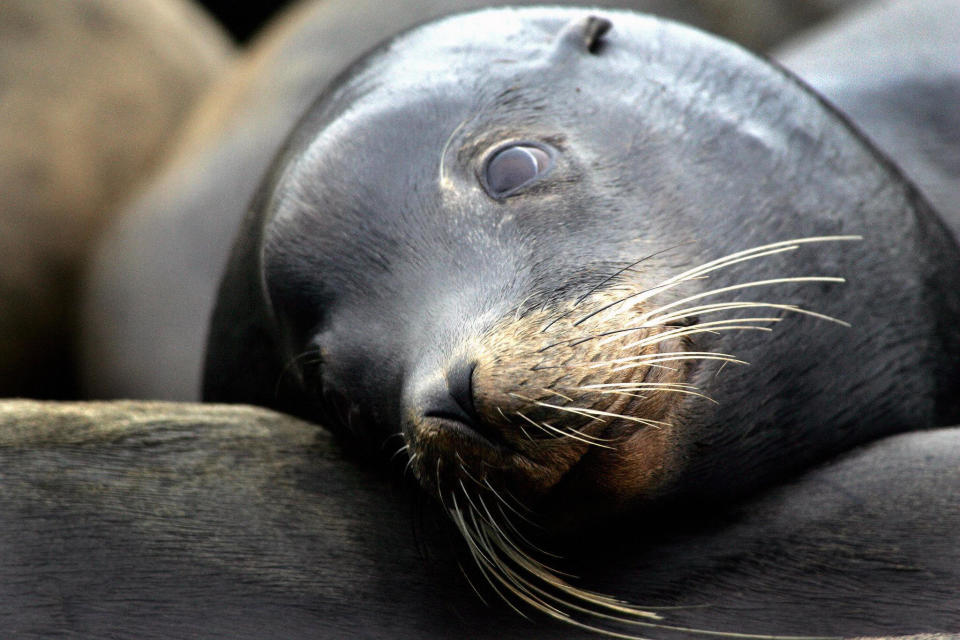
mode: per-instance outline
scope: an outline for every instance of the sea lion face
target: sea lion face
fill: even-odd
[[[446,502],[491,494],[565,519],[569,499],[576,499],[578,513],[616,510],[686,487],[752,474],[757,480],[817,457],[825,438],[807,441],[796,426],[834,419],[840,398],[871,397],[870,374],[887,360],[874,349],[852,351],[845,321],[863,320],[870,339],[885,336],[881,314],[863,308],[878,290],[853,300],[840,284],[885,246],[881,240],[865,251],[856,236],[877,230],[864,223],[868,209],[849,211],[856,193],[884,196],[886,175],[839,122],[791,80],[736,48],[682,27],[640,16],[612,13],[610,22],[573,9],[492,10],[468,18],[451,18],[410,33],[357,65],[317,105],[298,131],[269,188],[261,253],[263,282],[290,370],[324,422],[356,433],[376,445],[399,433],[418,481]],[[864,401],[866,414],[891,416],[908,410]],[[856,439],[856,429],[840,427],[840,438]]]

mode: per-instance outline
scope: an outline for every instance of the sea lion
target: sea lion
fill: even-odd
[[[960,254],[951,236],[916,189],[838,114],[792,76],[731,44],[677,24],[625,12],[534,8],[493,10],[448,18],[406,33],[358,62],[326,91],[297,128],[245,220],[220,291],[208,345],[204,394],[210,400],[264,404],[320,422],[348,437],[406,457],[414,476],[450,513],[482,570],[504,597],[547,611],[642,617],[647,614],[569,585],[532,559],[517,529],[529,518],[551,531],[594,530],[602,518],[637,514],[669,502],[694,511],[746,495],[859,444],[898,432],[951,424],[960,418],[960,338],[952,328],[960,307]]]
[[[493,597],[428,505],[418,511],[409,493],[393,488],[383,472],[357,463],[323,428],[260,408],[146,402],[58,403],[2,401],[0,413],[0,624],[18,638],[80,637],[223,638],[249,639],[359,636],[397,639],[451,637],[467,628],[474,638],[590,638],[589,632],[543,618],[525,619],[508,608],[485,606],[459,571],[458,559],[485,597]],[[721,513],[710,512],[682,523],[662,522],[624,537],[605,534],[581,544],[572,570],[580,571],[589,586],[653,605],[679,605],[659,611],[659,624],[738,632],[844,635],[911,633],[960,630],[955,586],[960,580],[960,515],[955,498],[960,489],[960,428],[895,436],[859,449],[758,498]],[[661,638],[677,637],[662,630],[624,626],[621,632]]]
[[[185,0],[143,0],[135,3],[109,0],[4,0],[0,9],[0,194],[0,386],[0,396],[77,397],[75,347],[80,271],[98,235],[135,184],[155,169],[173,130],[186,118],[187,112],[208,84],[226,68],[232,49],[225,35],[204,13]]]

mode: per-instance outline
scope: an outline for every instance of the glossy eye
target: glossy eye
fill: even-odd
[[[523,186],[533,181],[548,170],[552,163],[552,158],[544,149],[528,144],[518,144],[500,149],[488,159],[485,169],[485,188],[491,196],[498,199],[508,196]]]

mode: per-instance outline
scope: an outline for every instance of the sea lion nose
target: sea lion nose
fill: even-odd
[[[468,359],[459,359],[447,368],[442,378],[427,391],[422,399],[424,408],[424,415],[430,417],[437,417],[455,420],[475,429],[479,428],[479,420],[474,406],[472,390],[472,376],[475,366],[475,362]]]
[[[445,377],[450,395],[468,419],[474,422],[479,422],[473,400],[473,393],[472,376],[477,362],[461,358],[448,369]]]
[[[483,421],[476,409],[473,398],[473,386],[472,379],[476,362],[469,359],[461,359],[455,361],[438,376],[432,378],[431,383],[420,388],[418,398],[423,417],[440,419],[454,422],[466,428],[490,443],[503,444],[503,437],[491,425]]]

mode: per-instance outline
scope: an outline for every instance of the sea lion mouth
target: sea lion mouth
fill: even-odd
[[[465,445],[493,451],[499,453],[510,451],[509,443],[494,430],[485,426],[480,422],[473,420],[466,420],[437,411],[429,411],[424,414],[424,418],[419,428],[436,430],[451,440],[463,440]]]

